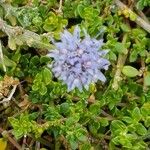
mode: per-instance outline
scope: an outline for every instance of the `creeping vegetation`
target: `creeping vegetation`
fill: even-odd
[[[150,17],[149,0],[91,0],[1,0],[0,3],[0,150],[24,150],[28,149],[33,150],[145,150],[150,148],[150,41]]]

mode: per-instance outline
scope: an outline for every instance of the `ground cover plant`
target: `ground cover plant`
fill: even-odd
[[[146,150],[150,149],[150,19],[150,0],[61,0],[1,0],[0,3],[0,150]]]

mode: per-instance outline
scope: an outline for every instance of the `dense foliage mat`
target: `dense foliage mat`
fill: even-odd
[[[29,149],[34,150],[135,150],[145,150],[150,148],[150,19],[150,0],[84,0],[1,0],[0,3],[0,150],[25,150]]]

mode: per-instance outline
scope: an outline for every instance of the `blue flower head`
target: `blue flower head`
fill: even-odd
[[[61,80],[66,84],[67,84],[68,90],[69,91],[74,90],[72,89],[78,88],[81,92],[83,88],[83,87],[87,90],[89,89],[89,85],[98,81],[96,80],[100,80],[103,82],[107,81],[105,77],[101,71],[102,69],[107,70],[110,63],[107,59],[103,58],[107,53],[109,51],[105,50],[100,50],[103,44],[103,40],[96,40],[95,38],[91,38],[84,30],[85,35],[83,39],[80,38],[80,29],[77,25],[74,30],[74,33],[72,34],[66,30],[61,35],[61,41],[59,42],[53,42],[56,48],[49,53],[48,56],[53,58],[54,59],[53,63],[48,67],[52,68],[52,72],[54,73],[55,77]]]

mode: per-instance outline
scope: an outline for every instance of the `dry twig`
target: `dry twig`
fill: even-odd
[[[1,102],[0,100],[0,104],[3,103],[9,102],[12,98],[12,97],[16,90],[17,86],[18,85],[14,85],[12,90],[10,94],[7,98],[4,98]]]
[[[123,10],[126,9],[127,10],[129,14],[135,14],[136,18],[135,17],[135,22],[142,28],[148,32],[150,33],[150,24],[148,23],[143,19],[133,12],[133,11],[120,1],[119,0],[115,0],[115,4],[117,5],[119,9]]]
[[[8,35],[9,39],[9,40],[13,40],[14,44],[13,42],[12,50],[13,49],[17,48],[14,46],[19,45],[25,44],[31,47],[43,48],[48,49],[52,48],[51,44],[47,43],[45,43],[43,42],[43,38],[46,38],[51,39],[48,37],[45,36],[47,35],[38,35],[38,34],[28,30],[21,28],[23,27],[17,26],[13,27],[7,24],[6,21],[4,21],[1,17],[0,20],[0,30],[1,30]]]
[[[4,137],[9,140],[10,143],[19,150],[21,150],[21,146],[17,143],[18,142],[14,140],[9,134],[6,130],[3,130],[0,126],[0,132],[3,136]]]

